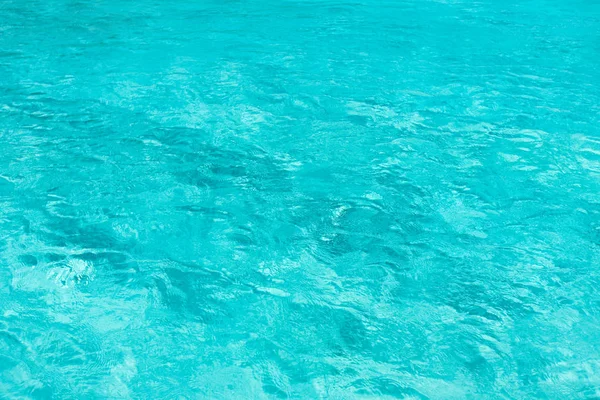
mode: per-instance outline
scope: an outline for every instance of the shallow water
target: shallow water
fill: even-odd
[[[0,398],[312,399],[593,398],[600,396],[600,5],[592,0],[372,1],[231,1],[1,0],[0,5]]]

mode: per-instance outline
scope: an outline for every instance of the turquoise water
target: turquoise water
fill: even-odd
[[[600,3],[591,0],[373,1],[231,1],[1,0],[0,5],[0,399],[367,399],[532,399],[592,399],[600,396]]]

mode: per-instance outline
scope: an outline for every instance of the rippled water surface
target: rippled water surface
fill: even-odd
[[[230,1],[0,0],[0,398],[13,399],[210,399],[393,399],[532,398],[583,399],[600,397],[600,5],[594,0],[484,0]]]

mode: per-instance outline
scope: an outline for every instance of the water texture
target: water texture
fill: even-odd
[[[355,0],[171,0],[127,1],[107,0],[0,0],[0,399],[464,399],[600,399],[600,2],[593,0]]]

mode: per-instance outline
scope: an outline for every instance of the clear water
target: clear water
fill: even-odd
[[[374,1],[233,1],[1,0],[0,5],[0,399],[68,399],[263,399],[286,398],[325,399],[599,398],[600,385],[600,3],[590,0]]]

